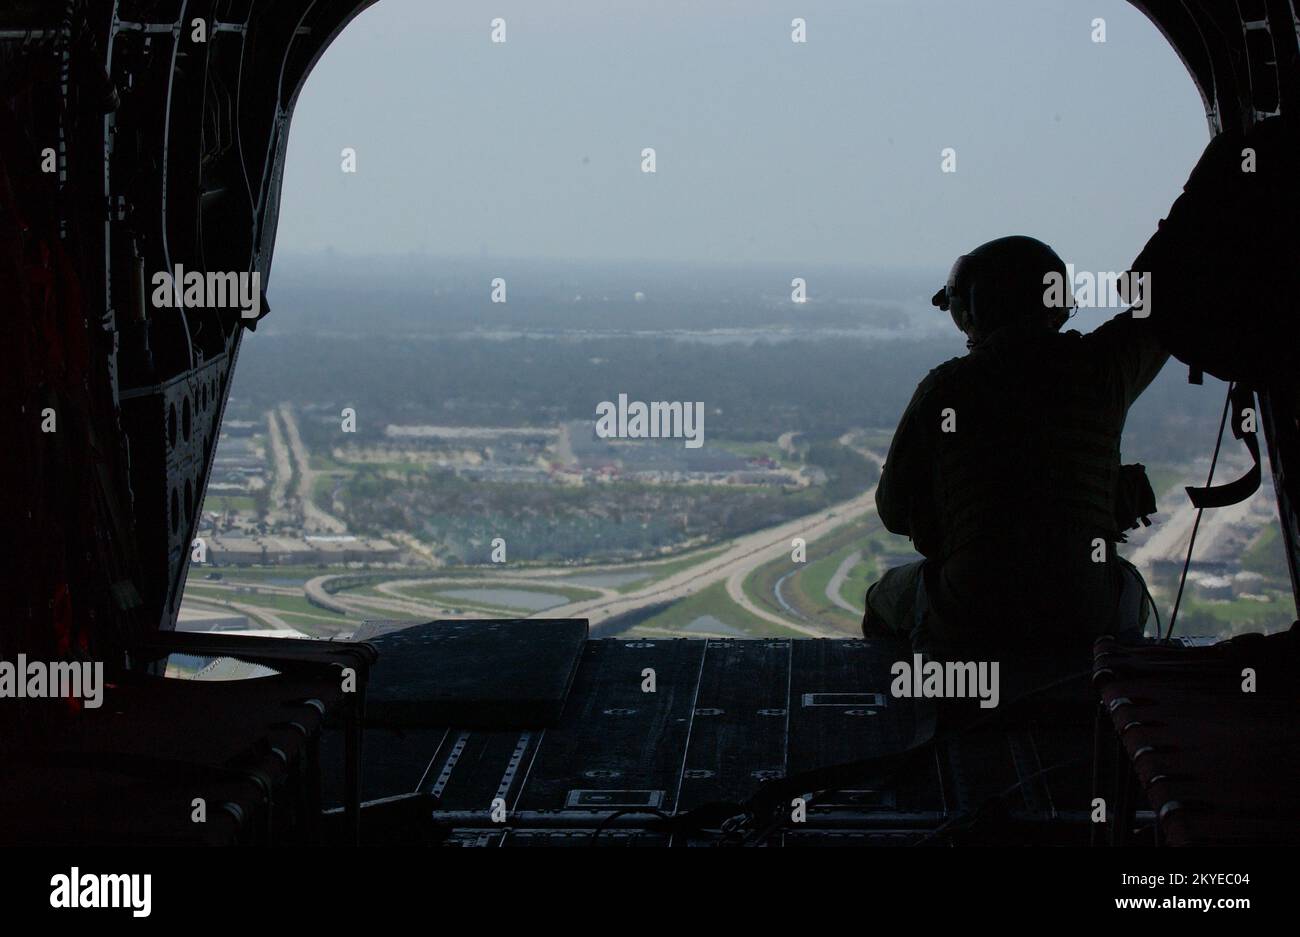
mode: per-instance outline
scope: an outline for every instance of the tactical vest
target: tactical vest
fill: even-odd
[[[952,362],[937,379],[931,394],[937,458],[933,466],[937,516],[944,558],[980,539],[1019,544],[1028,551],[1052,533],[1068,529],[1110,541],[1119,539],[1115,516],[1115,498],[1120,465],[1120,443],[1125,413],[1095,367],[1083,356],[1077,333],[1005,341]],[[941,414],[949,407],[954,412],[946,432]]]

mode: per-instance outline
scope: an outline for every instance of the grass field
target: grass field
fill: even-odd
[[[266,593],[255,593],[237,592],[227,589],[204,588],[200,583],[187,584],[186,595],[210,605],[226,605],[234,603],[265,608],[278,612],[286,612],[309,615],[325,620],[344,621],[346,617],[335,614],[311,604],[305,597]]]
[[[631,572],[642,570],[647,574],[644,578],[614,588],[616,592],[623,593],[632,592],[665,579],[681,571],[719,556],[727,547],[723,546],[702,551],[692,552],[666,562],[653,565],[645,565],[629,564],[625,569],[621,567],[609,570],[611,572]]]
[[[1227,601],[1206,601],[1185,594],[1175,627],[1176,634],[1191,635],[1213,634],[1223,636],[1253,631],[1273,632],[1286,629],[1295,618],[1296,609],[1290,595],[1275,595],[1269,603],[1240,598]]]
[[[210,495],[204,498],[203,510],[209,512],[215,512],[224,514],[233,511],[243,513],[252,513],[256,510],[254,497],[245,495]]]
[[[869,553],[864,553],[862,559],[851,568],[841,587],[840,593],[848,602],[856,607],[861,607],[864,602],[864,597],[867,590],[879,577],[880,572],[877,561]]]
[[[861,617],[834,604],[826,594],[829,582],[842,562],[854,552],[861,552],[863,558],[850,569],[840,589],[840,594],[852,607],[861,608],[867,587],[877,579],[881,571],[877,556],[882,553],[905,554],[911,550],[910,541],[884,530],[877,519],[873,516],[836,528],[826,537],[810,546],[806,563],[783,581],[782,596],[808,622],[851,635],[859,633]],[[791,613],[780,606],[774,592],[776,583],[792,569],[793,565],[787,556],[756,569],[743,583],[746,595],[758,606],[789,618]]]
[[[311,468],[315,471],[348,471],[354,468],[350,464],[339,462],[329,454],[314,448],[309,452]]]
[[[1160,464],[1151,464],[1146,466],[1147,475],[1155,495],[1158,500],[1179,486],[1191,484],[1199,484],[1202,482],[1190,480],[1187,476],[1185,467],[1177,467]]]
[[[723,582],[718,582],[695,594],[677,602],[665,610],[629,629],[627,633],[633,635],[650,635],[670,633],[697,636],[692,632],[683,632],[684,628],[700,617],[710,616],[748,636],[759,637],[771,636],[788,637],[799,636],[794,632],[767,621],[757,620],[733,603],[728,596]]]
[[[479,588],[490,589],[494,586],[488,577],[481,586],[468,586],[460,584],[443,584],[433,582],[401,588],[402,593],[419,599],[431,601],[450,608],[469,608],[504,611],[512,615],[530,611],[524,608],[490,604],[481,600],[446,595],[448,589]],[[550,581],[539,580],[537,585],[503,584],[499,587],[555,595],[571,602],[597,598],[600,593],[588,589],[554,584]]]
[[[861,617],[852,615],[832,602],[827,595],[827,588],[833,575],[846,558],[854,552],[862,549],[861,543],[850,543],[819,559],[810,563],[791,580],[801,605],[814,610],[818,621],[835,622],[836,627],[846,624],[857,626]],[[846,617],[853,620],[849,622],[835,621]],[[861,597],[851,600],[851,604],[859,602]],[[788,589],[786,593],[789,602]]]
[[[793,563],[789,556],[783,556],[755,570],[742,584],[747,597],[758,606],[788,618],[791,614],[776,600],[775,591],[776,583],[793,570],[794,574],[785,579],[782,594],[791,607],[808,622],[849,634],[860,628],[860,618],[833,604],[826,596],[826,586],[843,559],[856,550],[865,550],[875,531],[879,530],[879,521],[872,516],[836,528],[827,536],[809,545],[806,563],[802,565]]]
[[[315,577],[328,575],[355,576],[366,572],[343,566],[278,565],[274,566],[194,566],[185,589],[196,598],[211,601],[222,599],[265,607],[281,613],[306,613],[329,616],[329,612],[312,606],[303,599],[261,594],[232,593],[227,589],[216,588],[207,575],[218,574],[223,585],[261,585],[298,586]],[[343,591],[349,596],[358,598],[393,599],[379,590],[378,583],[386,580],[422,577],[481,580],[483,588],[491,588],[495,578],[503,573],[501,567],[472,566],[468,567],[447,567],[427,573],[419,569],[373,571],[377,582],[358,584]],[[636,580],[611,588],[620,593],[627,593],[662,580],[700,563],[708,562],[722,553],[726,547],[720,546],[690,552],[664,561],[635,563],[611,567],[601,571],[639,573]],[[447,608],[458,608],[506,617],[516,616],[528,610],[468,600],[443,594],[447,589],[462,587],[434,582],[402,590],[414,599],[432,602]],[[555,594],[569,602],[596,598],[600,593],[590,588],[565,583],[564,577],[596,573],[580,566],[559,570],[557,576],[527,586],[513,585],[508,586]],[[512,567],[503,571],[508,575],[521,569],[534,567]]]
[[[261,566],[227,566],[193,565],[190,570],[187,588],[191,585],[201,585],[210,573],[221,574],[222,581],[236,583],[248,582],[257,583],[269,580],[278,580],[304,582],[319,575],[356,573],[344,567],[289,565]]]

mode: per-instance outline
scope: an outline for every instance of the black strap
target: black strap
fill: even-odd
[[[1257,491],[1261,483],[1261,453],[1256,429],[1244,430],[1242,426],[1242,414],[1249,409],[1255,414],[1252,427],[1258,423],[1258,411],[1255,407],[1255,391],[1241,385],[1235,385],[1231,392],[1234,415],[1232,430],[1234,437],[1243,441],[1253,458],[1253,465],[1243,476],[1231,482],[1220,485],[1207,487],[1186,487],[1187,494],[1193,506],[1199,509],[1224,507],[1245,501]]]

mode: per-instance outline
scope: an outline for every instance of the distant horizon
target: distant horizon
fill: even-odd
[[[789,269],[792,277],[800,275],[800,270],[810,270],[926,276],[933,276],[936,267],[928,264],[897,265],[876,263],[827,260],[801,261],[797,260],[668,258],[523,255],[439,252],[413,250],[387,253],[348,251],[326,246],[314,249],[276,247],[273,259],[272,274],[282,263],[299,264],[323,261],[363,265],[397,265],[415,261],[429,263],[451,263],[467,265],[496,264],[519,264],[533,267],[554,266],[583,266],[600,267],[637,266],[647,268],[702,268],[722,270],[767,269]],[[942,266],[941,276],[946,276],[950,263]]]
[[[520,257],[490,257],[409,252],[401,254],[349,254],[325,250],[276,252],[267,286],[268,298],[274,310],[288,291],[321,289],[327,281],[335,286],[372,287],[386,278],[383,288],[409,295],[418,279],[447,288],[449,281],[466,292],[489,291],[491,278],[503,277],[517,306],[555,299],[561,284],[546,275],[569,277],[586,272],[596,276],[596,282],[566,285],[604,293],[584,296],[586,304],[627,303],[638,290],[665,285],[663,278],[683,273],[688,278],[669,283],[670,293],[647,293],[645,310],[651,313],[688,295],[695,299],[712,291],[731,299],[758,293],[771,297],[790,292],[790,280],[798,276],[807,282],[807,306],[791,306],[791,314],[821,315],[839,303],[860,302],[896,307],[912,320],[899,330],[934,335],[957,334],[947,314],[929,305],[930,294],[944,283],[949,267],[890,267],[874,264],[811,263],[807,264],[742,261]],[[1062,329],[1088,332],[1123,310],[1119,307],[1079,308]],[[604,328],[615,331],[656,330],[656,325],[623,320],[604,323]],[[496,327],[505,330],[539,328],[513,321],[507,304]],[[754,327],[752,323],[737,320],[733,325],[700,326],[699,331]],[[481,284],[454,283],[470,273],[485,278]],[[832,327],[829,323],[808,322],[810,330]],[[709,281],[708,274],[727,278],[721,281]],[[591,330],[591,326],[574,326],[575,331]],[[681,325],[663,329],[680,332]],[[870,328],[875,324],[864,320],[862,326]]]

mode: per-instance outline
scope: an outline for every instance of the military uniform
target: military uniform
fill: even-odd
[[[1077,640],[1115,631],[1131,615],[1134,569],[1115,555],[1114,544],[1121,538],[1115,515],[1121,436],[1128,409],[1168,360],[1147,319],[1135,319],[1126,311],[1087,335],[1044,328],[1001,328],[976,345],[969,354],[938,366],[920,383],[895,433],[875,497],[881,519],[890,531],[909,536],[926,560],[889,570],[867,593],[866,634],[905,633],[918,649],[957,653],[963,648]]]

